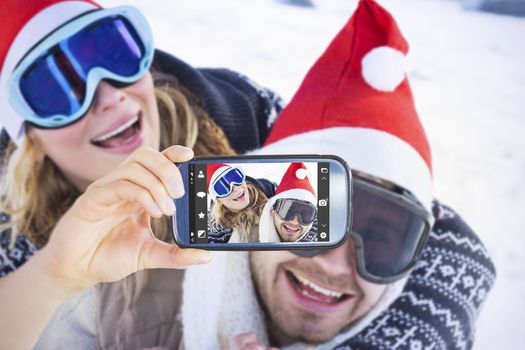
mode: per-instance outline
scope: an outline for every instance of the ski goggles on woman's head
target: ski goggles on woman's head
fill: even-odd
[[[136,8],[126,6],[112,9],[105,9],[93,11],[76,18],[65,24],[50,34],[39,43],[22,59],[14,70],[9,85],[10,100],[14,107],[26,121],[37,127],[46,128],[59,128],[71,124],[83,116],[90,107],[98,84],[103,78],[125,84],[133,83],[140,79],[150,67],[154,51],[151,32],[145,19]]]
[[[425,244],[434,221],[433,217],[415,198],[411,193],[393,184],[353,172],[352,221],[352,230],[351,237],[354,241],[357,270],[360,276],[371,283],[388,283],[398,280],[408,273],[418,260]],[[294,251],[297,255],[310,256],[321,253],[323,251]]]
[[[239,185],[245,182],[245,174],[241,168],[234,167],[227,170],[216,179],[213,181],[211,189],[212,193],[218,198],[222,198],[226,197],[232,193],[234,184]]]
[[[301,200],[288,198],[281,198],[274,203],[273,208],[278,216],[284,221],[291,221],[297,216],[301,225],[306,226],[310,225],[315,219],[317,212],[316,206],[309,202]]]

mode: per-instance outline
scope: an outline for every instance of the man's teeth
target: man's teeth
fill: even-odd
[[[94,142],[103,142],[114,136],[119,134],[138,121],[139,117],[137,115],[136,117],[130,120],[129,121],[118,128],[106,134],[100,136],[100,137],[93,139]]]
[[[345,293],[340,293],[326,289],[317,285],[310,281],[300,276],[296,275],[295,276],[300,282],[301,283],[307,286],[308,286],[317,292],[333,298],[338,298],[342,297]]]
[[[300,228],[294,228],[289,226],[285,224],[282,225],[287,229],[291,231],[299,231]]]

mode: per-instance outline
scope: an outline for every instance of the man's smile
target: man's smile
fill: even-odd
[[[302,307],[310,311],[317,312],[324,312],[333,311],[340,306],[343,302],[355,297],[352,293],[336,290],[325,285],[321,286],[319,282],[314,282],[310,279],[289,270],[284,270],[287,281],[293,292],[292,293],[295,297],[295,298]]]

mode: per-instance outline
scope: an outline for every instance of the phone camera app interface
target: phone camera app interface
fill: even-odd
[[[188,171],[190,202],[190,243],[251,243],[308,242],[329,241],[329,215],[330,201],[329,197],[330,175],[329,162],[294,162],[276,163],[204,163],[190,164]]]

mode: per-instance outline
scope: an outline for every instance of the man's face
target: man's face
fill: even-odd
[[[270,334],[281,346],[300,340],[312,343],[319,343],[331,339],[345,327],[368,312],[378,301],[387,286],[367,282],[358,276],[355,267],[355,253],[353,242],[350,238],[340,247],[326,251],[313,257],[300,257],[288,252],[252,252],[250,256],[251,269],[255,285],[268,316]]]
[[[297,241],[301,236],[311,228],[311,225],[301,225],[301,224],[297,215],[290,221],[285,221],[279,217],[279,216],[273,208],[270,209],[270,214],[272,217],[276,231],[280,237],[281,242],[293,242]]]

